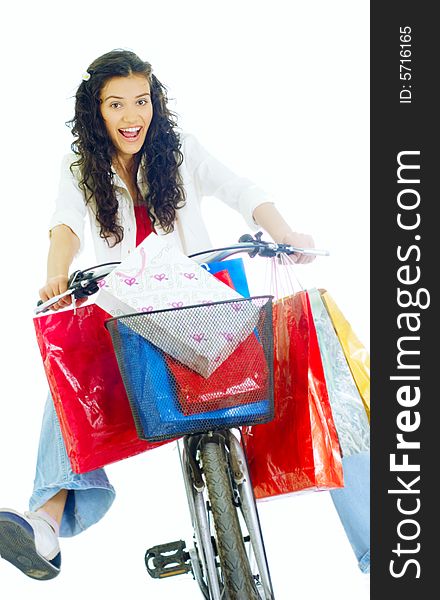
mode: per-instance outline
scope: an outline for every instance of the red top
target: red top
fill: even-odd
[[[138,246],[148,235],[154,231],[147,209],[146,205],[142,205],[138,206],[134,206],[135,215],[136,221],[136,246]]]

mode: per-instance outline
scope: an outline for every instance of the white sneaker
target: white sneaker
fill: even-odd
[[[58,539],[59,529],[58,523],[49,515],[43,511],[19,513],[10,509],[0,509],[0,556],[15,566],[28,576],[35,579],[45,580],[54,578],[60,573],[61,555]]]

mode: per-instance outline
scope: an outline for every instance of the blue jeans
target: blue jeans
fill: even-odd
[[[350,543],[357,558],[359,566],[362,572],[369,573],[370,569],[370,451],[365,451],[358,454],[354,454],[343,458],[344,482],[344,488],[331,490],[331,496]]]
[[[115,491],[109,482],[103,469],[94,470],[84,474],[76,474],[72,471],[63,440],[58,419],[51,396],[49,394],[44,411],[33,492],[29,502],[29,509],[34,512],[62,489],[69,490],[65,508],[60,528],[60,536],[67,537],[74,536],[100,520],[109,509],[115,498]]]
[[[115,498],[115,490],[109,482],[104,470],[98,469],[82,474],[73,473],[66,451],[59,424],[50,394],[45,407],[39,446],[35,479],[33,492],[29,502],[29,509],[34,512],[62,489],[69,490],[65,508],[60,528],[60,536],[67,537],[76,535],[97,522],[106,514]],[[331,495],[342,523],[358,560],[360,569],[364,572],[369,572],[370,563],[369,538],[370,529],[369,512],[369,451],[343,458],[345,488],[331,490]]]

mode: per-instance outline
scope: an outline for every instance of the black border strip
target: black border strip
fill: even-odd
[[[436,179],[439,158],[438,145],[440,107],[437,98],[439,25],[434,15],[435,3],[395,0],[384,1],[373,0],[371,4],[371,286],[372,333],[371,340],[372,372],[372,477],[371,498],[372,520],[371,599],[376,600],[390,598],[419,600],[437,595],[438,550],[439,514],[437,495],[440,432],[438,410],[440,401],[436,343],[440,329],[436,316],[439,261],[436,240],[440,238],[436,206],[439,199]],[[398,466],[406,461],[420,470],[391,470],[392,454]],[[409,449],[397,448],[397,434],[415,445]],[[404,165],[398,177],[399,160]],[[409,300],[415,304],[405,308]],[[398,288],[405,291],[398,297]]]

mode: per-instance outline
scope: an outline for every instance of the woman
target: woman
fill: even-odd
[[[275,241],[302,247],[313,247],[312,237],[293,232],[263,191],[248,180],[238,177],[204,150],[193,136],[178,134],[174,115],[168,109],[165,89],[152,72],[151,65],[129,51],[115,50],[98,58],[90,65],[76,93],[75,115],[71,123],[74,137],[73,153],[63,160],[60,186],[56,207],[50,226],[50,243],[46,282],[40,291],[40,298],[45,301],[66,290],[70,265],[83,244],[85,219],[89,217],[97,262],[122,261],[152,229],[159,235],[165,235],[187,254],[211,247],[211,243],[201,215],[200,201],[203,196],[216,196],[243,215],[251,229],[264,228]],[[60,573],[61,558],[58,537],[76,535],[100,519],[112,504],[115,493],[102,468],[79,476],[71,471],[51,398],[49,397],[44,414],[33,494],[30,500],[30,511],[23,514],[7,509],[0,511],[0,555],[33,579],[51,579]],[[52,307],[57,310],[70,304],[70,298],[64,298]],[[313,258],[299,255],[295,262],[309,262]]]

